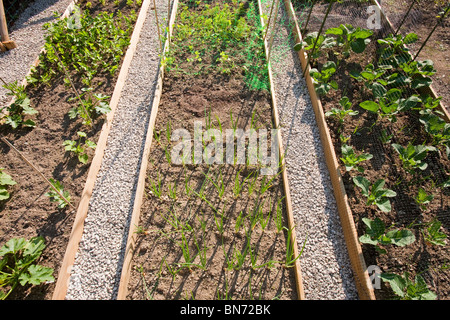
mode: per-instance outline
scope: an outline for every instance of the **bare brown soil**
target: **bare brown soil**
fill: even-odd
[[[65,190],[69,191],[72,203],[76,208],[80,199],[93,155],[93,150],[88,150],[89,162],[84,165],[64,150],[63,141],[67,139],[75,139],[78,131],[84,131],[91,140],[96,142],[103,124],[103,118],[97,119],[93,127],[84,126],[79,119],[70,119],[66,113],[75,106],[76,101],[68,102],[68,99],[75,96],[71,88],[64,85],[63,77],[61,73],[50,85],[27,86],[27,93],[31,101],[31,106],[39,112],[35,117],[36,127],[31,129],[20,129],[13,131],[4,124],[0,129],[1,135],[9,140],[33,164],[42,172],[45,177],[61,181]],[[0,165],[18,183],[10,188],[11,198],[0,203],[0,246],[10,239],[22,237],[28,239],[35,236],[43,236],[47,247],[37,263],[54,269],[54,276],[56,280],[63,259],[76,212],[69,207],[60,209],[44,195],[50,188],[37,173],[20,158],[16,152],[1,142]],[[8,298],[16,300],[31,299],[36,300],[51,299],[55,283],[50,283],[32,287],[17,288]],[[119,72],[112,76],[105,72],[93,80],[95,92],[111,96]],[[101,12],[112,12],[119,9],[126,15],[134,8],[138,12],[138,7],[126,6],[123,0],[118,8],[110,0],[105,7],[98,2],[89,10],[93,16]],[[76,81],[75,86],[80,89],[84,86]],[[81,8],[85,10],[85,1],[80,1]]]
[[[230,111],[239,129],[248,130],[254,117],[254,128],[271,130],[272,126],[272,106],[269,92],[262,90],[250,90],[244,82],[244,76],[240,73],[225,75],[215,72],[195,76],[182,73],[168,72],[165,76],[162,96],[155,125],[155,132],[160,140],[153,138],[148,168],[145,195],[141,211],[137,244],[132,263],[133,267],[128,290],[128,299],[188,299],[203,300],[226,299],[297,299],[293,269],[285,265],[287,229],[278,232],[275,221],[277,214],[277,204],[280,203],[282,225],[287,226],[282,180],[280,176],[264,176],[260,174],[260,167],[256,165],[212,164],[169,164],[165,151],[173,148],[166,136],[168,123],[173,130],[184,128],[194,137],[194,121],[201,121],[205,132],[210,118],[215,129],[221,127],[225,137],[225,129],[232,129]],[[159,198],[152,190],[151,185],[157,181],[161,177],[162,194]],[[184,239],[194,260],[188,265],[182,249]],[[236,177],[244,186],[237,197],[233,191]],[[182,70],[193,68],[191,64],[180,58],[177,62]],[[222,198],[213,183],[220,184],[220,175],[223,179],[224,193]],[[261,185],[274,177],[270,187],[266,192],[261,191]],[[260,211],[264,220],[257,219],[252,226],[251,219]],[[240,267],[235,259],[239,254],[245,257]],[[176,185],[176,199],[172,198],[170,191]],[[217,227],[223,213],[223,230]],[[179,222],[178,226],[174,224],[175,214]],[[186,190],[186,182],[193,191]],[[267,226],[263,227],[264,221],[268,221]],[[239,226],[240,217],[244,218]],[[184,53],[177,53],[177,58]],[[252,264],[251,253],[254,259]]]

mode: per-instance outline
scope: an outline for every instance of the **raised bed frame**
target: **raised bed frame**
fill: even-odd
[[[303,70],[306,70],[304,75],[315,114],[321,138],[327,164],[342,225],[349,255],[354,274],[356,285],[360,299],[365,300],[376,300],[371,278],[368,272],[367,267],[359,240],[352,213],[348,200],[340,170],[340,165],[337,158],[326,121],[323,108],[321,101],[316,92],[310,73],[310,67],[308,64],[308,55],[302,48],[298,54]],[[301,43],[303,38],[295,13],[293,6],[290,0],[284,0],[285,7],[293,26],[293,32],[296,43]],[[371,3],[376,6],[381,11],[382,26],[395,33],[395,28],[384,13],[380,5],[377,0],[371,0]],[[436,100],[437,94],[431,86],[426,88],[421,88],[422,92],[428,94]],[[448,112],[441,102],[437,108],[443,113],[446,121],[450,123],[450,116]]]
[[[132,265],[131,263],[134,252],[136,240],[136,229],[138,224],[144,191],[147,167],[153,134],[153,129],[155,122],[162,91],[164,73],[164,69],[162,66],[160,69],[156,91],[153,103],[152,112],[144,150],[134,205],[130,226],[129,234],[122,271],[120,284],[117,298],[120,300],[125,300],[127,295],[127,289]],[[288,223],[288,227],[294,230],[291,234],[291,243],[295,244],[293,250],[293,255],[298,256],[299,252],[296,238],[295,227],[295,223],[293,215],[289,187],[286,169],[282,174]],[[299,300],[304,300],[304,293],[299,259],[295,261],[294,269],[297,295]],[[270,82],[273,117],[275,128],[279,128],[278,110],[276,104],[275,90],[272,79],[272,73],[269,64],[269,82]],[[178,0],[174,0],[169,26],[169,35],[164,46],[163,57],[169,46],[178,7]],[[277,137],[280,155],[284,154],[281,132],[279,129]],[[266,59],[269,54],[269,49],[267,39],[264,40]],[[261,24],[264,26],[261,9],[261,1],[258,0],[259,11]],[[283,157],[282,162],[282,167],[285,168],[285,161]]]

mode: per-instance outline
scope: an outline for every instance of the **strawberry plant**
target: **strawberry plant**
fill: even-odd
[[[416,275],[414,281],[410,280],[409,272],[405,272],[402,276],[396,274],[386,273],[382,273],[380,276],[382,280],[388,283],[398,299],[403,300],[434,300],[437,298],[436,294],[429,289],[423,277],[419,275]]]
[[[383,188],[385,183],[385,179],[380,179],[376,181],[373,185],[364,177],[358,176],[353,178],[354,183],[361,189],[362,193],[367,199],[366,205],[376,205],[381,211],[386,212],[391,212],[391,204],[389,198],[395,197],[397,194],[392,190]]]
[[[92,125],[92,118],[97,117],[110,112],[111,110],[108,103],[106,101],[111,97],[106,95],[92,93],[93,88],[81,88],[82,93],[78,97],[69,98],[68,102],[79,99],[79,103],[78,106],[71,109],[68,114],[71,119],[73,119],[79,116],[83,119],[83,124]]]
[[[3,172],[4,168],[0,168],[0,201],[9,199],[10,195],[7,188],[10,186],[15,185],[16,183],[12,178],[11,176]]]
[[[395,229],[387,231],[385,225],[383,221],[377,217],[373,220],[366,218],[362,219],[367,228],[366,233],[359,238],[360,242],[366,244],[370,244],[376,246],[376,250],[380,253],[385,254],[386,250],[380,247],[386,245],[395,245],[401,247],[411,244],[415,242],[415,237],[411,230],[405,229]]]
[[[0,290],[0,300],[5,300],[18,285],[24,286],[28,284],[33,285],[38,285],[45,282],[54,281],[53,273],[53,269],[36,264],[36,262],[45,248],[44,239],[41,237],[35,237],[28,240],[21,238],[14,238],[10,240],[0,248],[0,288],[9,288],[7,291]]]
[[[414,146],[410,142],[406,148],[398,144],[392,144],[392,146],[399,155],[401,161],[405,170],[411,173],[415,171],[415,169],[425,170],[429,165],[423,161],[427,156],[429,151],[436,151],[436,147],[421,145]]]

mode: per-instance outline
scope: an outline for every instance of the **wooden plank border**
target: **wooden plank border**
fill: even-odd
[[[308,57],[305,51],[302,49],[297,53],[304,71],[306,67],[305,79],[308,89],[315,114],[325,155],[326,163],[329,171],[335,197],[346,242],[350,260],[354,273],[355,282],[360,300],[375,300],[375,297],[371,281],[369,276],[354,222],[352,212],[350,208],[342,177],[340,173],[339,166],[332,142],[329,130],[325,120],[322,104],[316,93],[314,85],[309,74],[310,68],[307,64]],[[301,33],[294,9],[290,0],[284,0],[286,10],[289,16],[290,22],[293,26],[293,34],[297,43],[302,42],[302,37]]]
[[[126,248],[117,298],[119,300],[125,300],[128,292],[128,286],[132,264],[132,260],[135,250],[137,235],[136,233],[139,222],[143,197],[144,196],[146,175],[153,135],[153,129],[155,124],[160,101],[162,93],[164,73],[164,67],[160,65],[158,79],[154,97],[152,107],[146,138],[141,164],[132,215],[130,223]],[[161,59],[164,57],[169,48],[171,35],[173,30],[173,25],[175,21],[178,8],[178,0],[174,0],[172,6],[172,11],[170,19],[168,34]]]
[[[148,9],[150,5],[150,0],[144,0],[140,10],[139,15],[132,34],[130,44],[126,52],[110,103],[111,110],[108,114],[105,122],[102,127],[99,139],[93,160],[89,169],[88,175],[78,208],[66,251],[59,273],[52,299],[55,300],[61,300],[65,299],[69,282],[71,270],[83,231],[84,223],[87,216],[88,209],[96,178],[101,166],[104,153],[106,148],[107,140],[111,127],[116,109],[127,77],[129,68],[139,40],[141,31],[146,18]]]
[[[285,201],[287,216],[288,228],[292,230],[291,235],[291,239],[287,239],[287,241],[291,241],[293,248],[293,253],[296,258],[299,254],[299,252],[295,228],[295,223],[292,206],[290,190],[285,161],[285,153],[282,141],[282,136],[280,126],[279,115],[276,97],[276,91],[273,80],[273,75],[271,69],[270,61],[268,61],[268,71],[272,104],[274,125],[277,130],[277,141],[279,148],[279,154],[282,158],[281,159],[283,185],[285,196]],[[294,271],[296,283],[296,287],[297,295],[299,300],[304,300],[305,298],[302,277],[300,263],[301,256],[294,264]],[[258,0],[260,21],[263,31],[264,29],[264,23],[261,0]],[[264,40],[266,58],[269,59],[270,49],[270,45],[266,36]],[[281,0],[276,0],[277,4]],[[278,13],[274,12],[274,16]],[[274,18],[274,26],[276,22]]]

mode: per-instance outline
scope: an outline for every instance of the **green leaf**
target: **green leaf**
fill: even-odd
[[[414,235],[411,230],[405,229],[403,229],[399,230],[398,229],[387,232],[386,235],[388,237],[392,240],[392,243],[400,247],[401,247],[414,243],[416,239]]]
[[[42,252],[45,248],[44,238],[40,236],[39,237],[35,237],[29,240],[25,246],[24,255],[27,259],[35,260],[36,259],[40,256]]]
[[[24,248],[27,243],[27,240],[23,238],[13,238],[8,241],[1,249],[0,247],[0,257],[2,257],[6,255],[7,254],[15,254]]]
[[[368,196],[370,191],[369,189],[370,187],[370,183],[365,177],[357,176],[358,177],[354,177],[353,180],[355,184],[356,185],[362,189],[362,191],[363,195]]]
[[[360,38],[356,39],[356,40],[351,42],[351,44],[350,44],[353,51],[354,52],[359,54],[360,53],[364,52],[364,51],[366,48],[366,42],[364,39]]]
[[[404,37],[403,42],[404,44],[408,44],[415,43],[418,39],[418,35],[414,33],[410,33],[408,34]]]
[[[88,155],[84,153],[85,154],[82,154],[78,155],[78,158],[81,163],[86,164],[88,161]]]
[[[3,185],[15,185],[16,183],[12,178],[11,176],[3,172],[4,168],[0,168],[0,186]]]
[[[379,109],[379,104],[373,101],[365,101],[361,103],[360,102],[360,107],[367,110],[372,112],[377,113]]]
[[[395,274],[383,273],[379,277],[384,281],[389,283],[392,289],[396,295],[400,297],[404,297],[405,295],[404,291],[406,290],[407,285],[405,280],[400,276]]]
[[[383,198],[381,199],[376,201],[376,205],[381,211],[386,212],[390,212],[391,210],[391,204],[389,200],[390,199]]]
[[[47,267],[36,265],[30,265],[27,270],[27,271],[22,273],[19,278],[19,283],[23,286],[27,284],[38,285],[44,282],[51,281],[53,282],[55,280],[52,274],[53,274],[53,269]]]

